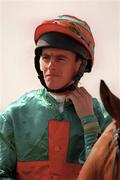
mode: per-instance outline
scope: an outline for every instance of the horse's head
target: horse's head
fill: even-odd
[[[103,80],[101,80],[100,87],[100,95],[104,106],[108,113],[115,119],[117,128],[120,128],[120,99],[113,94],[107,86]]]
[[[114,137],[116,141],[117,153],[118,151],[119,158],[120,156],[120,99],[113,94],[107,86],[103,80],[101,80],[100,87],[100,94],[103,104],[105,108],[111,116],[115,119],[116,125],[116,130],[114,132]]]

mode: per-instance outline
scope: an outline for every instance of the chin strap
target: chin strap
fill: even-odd
[[[86,65],[87,67],[87,62],[86,60],[82,60],[82,63],[81,64],[78,72],[74,79],[74,82],[70,85],[69,86],[54,90],[55,89],[49,89],[46,84],[43,76],[43,73],[40,69],[40,62],[39,64],[40,57],[40,53],[41,55],[40,50],[38,47],[35,51],[35,59],[34,61],[36,70],[38,74],[38,78],[39,78],[41,83],[47,90],[48,91],[54,93],[63,93],[68,91],[72,91],[76,89],[74,88],[76,88],[79,81],[83,75],[85,71]]]

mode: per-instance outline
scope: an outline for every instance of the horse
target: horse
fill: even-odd
[[[92,149],[92,150],[82,168],[77,179],[78,180],[120,180],[120,99],[111,92],[111,91],[103,80],[101,80],[100,85],[100,93],[101,99],[105,108],[107,111],[112,117],[112,123],[108,125],[108,126],[104,131],[95,144]]]

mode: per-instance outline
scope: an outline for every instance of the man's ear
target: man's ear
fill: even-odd
[[[40,61],[39,59],[40,66],[40,70],[43,71],[42,66],[42,62],[41,64],[42,60],[41,62],[41,55],[40,57]]]
[[[79,58],[76,63],[76,73],[77,73],[79,69],[82,62],[81,58],[80,60]]]

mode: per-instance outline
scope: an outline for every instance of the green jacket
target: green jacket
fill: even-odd
[[[52,120],[61,121],[70,121],[70,133],[68,149],[67,157],[67,161],[73,163],[78,163],[83,164],[91,150],[92,147],[98,138],[98,134],[102,132],[111,121],[111,117],[107,113],[100,105],[96,98],[93,98],[93,102],[94,110],[95,115],[91,115],[80,119],[79,118],[76,113],[72,102],[66,102],[64,106],[64,110],[61,114],[59,111],[58,104],[54,98],[45,90],[47,89],[43,89],[39,90],[34,90],[24,95],[5,109],[5,111],[0,114],[0,178],[4,178],[9,180],[15,178],[16,166],[17,162],[45,161],[48,160],[48,121]],[[89,125],[92,124],[92,127]]]

